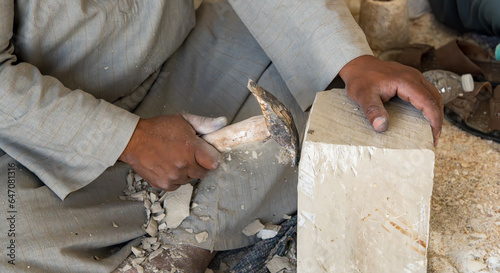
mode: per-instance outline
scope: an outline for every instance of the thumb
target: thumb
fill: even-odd
[[[370,98],[366,98],[359,102],[360,106],[362,107],[365,114],[375,131],[379,132],[383,132],[387,130],[389,123],[389,117],[387,112],[383,105],[383,104],[379,97],[374,97]]]
[[[218,130],[226,125],[227,125],[227,117],[220,117],[214,118],[194,115],[187,113],[182,113],[183,118],[190,123],[190,124],[198,134],[204,135]]]

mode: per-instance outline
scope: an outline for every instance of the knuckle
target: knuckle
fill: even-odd
[[[168,177],[170,181],[175,181],[181,179],[181,176],[179,172],[169,172]]]
[[[428,97],[427,100],[428,104],[433,108],[441,108],[442,102],[442,98],[438,97],[439,98],[435,98],[431,96],[432,97]]]
[[[380,111],[379,107],[376,105],[368,105],[364,110],[366,115],[369,117],[376,116]]]
[[[181,160],[177,160],[177,162],[175,164],[176,167],[180,169],[184,169],[188,167],[188,161],[185,159],[179,159]]]

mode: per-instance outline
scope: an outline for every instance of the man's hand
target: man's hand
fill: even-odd
[[[132,166],[132,168],[155,188],[172,191],[187,183],[194,178],[203,178],[209,170],[217,169],[219,163],[219,153],[216,149],[199,137],[197,133],[206,134],[225,126],[226,118],[219,118],[215,119],[196,116],[188,114],[177,114],[140,120],[127,146],[119,159]]]
[[[386,62],[378,59],[372,56],[362,56],[353,60],[343,67],[339,74],[346,84],[347,95],[363,108],[365,114],[376,131],[382,132],[387,129],[389,122],[389,118],[383,104],[396,95],[403,100],[409,102],[417,108],[422,111],[426,119],[430,122],[434,139],[434,145],[437,145],[441,130],[443,119],[443,103],[441,95],[433,85],[425,79],[419,71],[410,67],[394,62]]]

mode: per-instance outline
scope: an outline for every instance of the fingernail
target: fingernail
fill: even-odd
[[[225,117],[219,117],[213,120],[215,121],[213,122],[214,126],[218,129],[223,127],[226,126],[227,122],[227,118]]]
[[[216,162],[212,165],[212,169],[214,169],[218,168],[218,167],[220,164],[220,162],[216,161],[218,162]]]
[[[378,117],[374,120],[373,125],[374,129],[379,132],[382,132],[386,130],[387,128],[387,119],[383,117]]]
[[[436,137],[436,139],[434,145],[436,147],[437,147],[441,133],[441,131],[439,132],[438,133]]]

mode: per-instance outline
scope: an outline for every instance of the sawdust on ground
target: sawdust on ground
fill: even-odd
[[[492,273],[500,272],[500,144],[473,136],[459,129],[450,123],[445,121],[439,145],[436,150],[436,159],[434,185],[431,208],[430,235],[428,254],[429,261],[428,272],[439,273],[471,272]],[[410,42],[430,44],[437,48],[457,37],[457,33],[437,22],[432,14],[426,14],[410,23]]]

